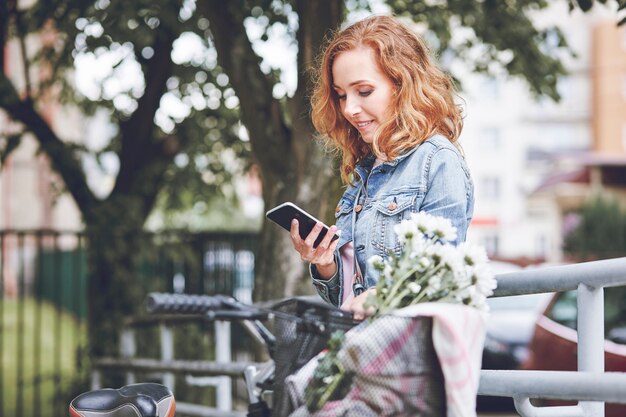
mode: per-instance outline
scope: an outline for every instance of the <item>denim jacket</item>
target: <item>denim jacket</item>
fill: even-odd
[[[400,255],[401,247],[392,227],[413,213],[423,211],[434,215],[449,218],[457,229],[457,238],[454,245],[464,241],[473,212],[474,201],[472,180],[464,159],[455,146],[445,137],[436,135],[393,160],[378,165],[372,169],[375,161],[374,155],[368,156],[355,167],[354,181],[347,187],[336,208],[336,226],[341,233],[335,254],[337,273],[327,281],[320,278],[314,264],[309,265],[314,285],[321,297],[329,303],[340,306],[344,291],[352,291],[352,288],[343,288],[343,269],[339,250],[348,242],[354,241],[354,251],[366,288],[374,286],[378,279],[377,271],[368,267],[367,260],[375,254],[385,258],[391,250]],[[355,236],[352,236],[352,215],[356,208]],[[355,201],[358,192],[360,201]]]

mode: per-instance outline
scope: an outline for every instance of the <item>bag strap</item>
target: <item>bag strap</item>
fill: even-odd
[[[359,203],[360,194],[362,189],[364,185],[362,182],[357,192],[355,200],[355,205],[352,211],[352,232],[353,254],[354,273],[353,278],[353,293],[355,297],[356,297],[365,291],[364,281],[357,260],[357,251],[355,241],[355,234],[356,218],[357,214],[356,207]]]

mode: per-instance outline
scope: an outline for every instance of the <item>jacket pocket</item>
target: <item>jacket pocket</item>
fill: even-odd
[[[352,212],[353,204],[354,204],[353,200],[344,197],[340,201],[337,206],[335,210],[335,218],[338,218],[346,214],[348,214]]]
[[[400,255],[402,247],[394,231],[394,226],[403,220],[409,218],[411,213],[416,212],[419,205],[419,200],[424,198],[422,193],[404,193],[403,194],[387,195],[375,202],[374,206],[376,210],[373,229],[374,235],[372,241],[376,251],[381,256],[386,256],[391,252]]]
[[[353,211],[354,203],[350,198],[343,197],[338,204],[335,211],[335,225],[341,232],[338,245],[337,247],[340,248],[347,242],[352,241],[352,236],[351,223]]]

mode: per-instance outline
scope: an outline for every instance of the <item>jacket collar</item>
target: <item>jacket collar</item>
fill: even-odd
[[[355,166],[355,171],[361,179],[365,178],[369,173],[377,157],[372,153],[370,153],[362,160]],[[419,144],[414,147],[410,149],[406,152],[398,156],[393,160],[384,162],[382,165],[393,167],[397,166],[399,163],[415,152],[420,145]]]

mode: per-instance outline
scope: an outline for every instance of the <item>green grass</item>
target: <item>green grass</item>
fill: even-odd
[[[4,416],[47,417],[67,415],[67,402],[77,375],[77,346],[84,345],[86,330],[85,326],[72,315],[57,311],[50,303],[27,299],[20,302],[14,299],[0,300],[0,360],[0,376],[2,399],[0,403],[0,415]]]

